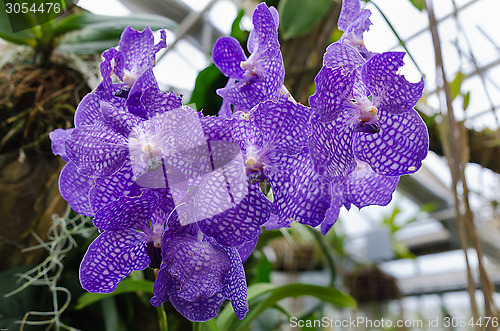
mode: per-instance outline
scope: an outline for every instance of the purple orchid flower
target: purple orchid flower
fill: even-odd
[[[170,212],[173,208],[173,204],[169,203],[167,199],[160,197],[151,190],[142,190],[139,196],[124,196],[119,199],[108,204],[102,209],[97,212],[93,220],[94,224],[101,232],[100,234],[89,247],[80,266],[80,281],[83,288],[90,292],[109,293],[115,290],[118,283],[134,270],[144,270],[150,263],[154,267],[159,267],[159,253],[161,241],[161,236],[167,223]]]
[[[243,318],[248,310],[246,279],[242,263],[256,245],[255,240],[244,243],[239,248],[222,246],[209,237],[200,236],[193,226],[179,226],[170,226],[164,233],[162,240],[162,261],[160,270],[153,289],[154,296],[151,300],[152,306],[158,306],[169,300],[179,313],[191,321],[206,321],[216,316],[220,306],[225,299],[229,299],[239,320]]]
[[[217,118],[202,119],[205,131],[215,131],[215,133],[205,132],[215,140],[226,140],[238,143],[243,154],[246,175],[251,185],[266,180],[271,184],[274,198],[272,211],[280,220],[280,224],[288,224],[295,220],[302,223],[314,226],[322,221],[330,200],[328,192],[325,188],[328,184],[323,177],[316,173],[307,151],[307,137],[310,132],[308,121],[311,113],[309,108],[288,100],[286,96],[281,95],[276,102],[272,101],[262,102],[249,112],[236,112],[231,119]]]
[[[248,111],[257,104],[268,99],[276,99],[284,81],[284,67],[278,39],[278,13],[274,7],[269,7],[264,3],[260,3],[255,10],[252,18],[254,27],[249,36],[247,47],[251,55],[247,58],[241,46],[237,40],[231,37],[221,37],[215,43],[212,54],[214,63],[229,80],[227,86],[216,91],[224,99],[224,104],[219,115],[228,117],[230,104],[234,105],[236,110]]]
[[[338,21],[338,29],[344,32],[339,42],[333,44],[329,47],[336,47],[342,45],[342,47],[350,46],[356,49],[365,59],[368,59],[375,54],[367,50],[363,40],[363,33],[369,30],[369,28],[372,23],[369,18],[371,15],[371,11],[367,9],[361,10],[360,1],[358,0],[343,0],[341,11]]]
[[[102,55],[105,60],[101,65],[102,76],[107,85],[111,83],[110,75],[114,74],[123,82],[125,87],[130,88],[134,85],[138,78],[148,69],[154,67],[156,63],[155,58],[156,53],[166,46],[166,32],[162,29],[160,33],[161,37],[160,41],[154,45],[154,37],[151,28],[147,27],[142,31],[138,31],[130,27],[126,27],[121,36],[118,47],[108,49]]]
[[[428,133],[425,125],[418,114],[413,108],[422,94],[424,84],[423,79],[418,83],[410,83],[403,76],[398,74],[398,70],[403,64],[404,52],[387,52],[371,57],[360,69],[361,82],[357,80],[356,70],[347,72],[341,67],[334,68],[324,67],[316,78],[316,91],[309,101],[316,114],[311,118],[312,134],[309,139],[310,151],[317,170],[324,167],[324,173],[338,183],[342,182],[356,167],[356,160],[367,162],[378,175],[397,176],[413,173],[420,168],[422,160],[426,157],[428,149]]]
[[[340,209],[343,205],[348,211],[353,204],[360,209],[366,206],[373,205],[385,206],[391,201],[393,192],[394,192],[399,181],[400,176],[388,176],[376,174],[368,164],[361,161],[357,161],[357,165],[355,170],[347,176],[345,180],[340,184],[332,183],[331,188],[331,201],[330,208],[327,210],[324,222],[321,225],[322,234],[326,234],[334,224],[338,218]]]

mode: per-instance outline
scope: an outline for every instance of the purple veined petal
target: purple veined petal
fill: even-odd
[[[218,116],[224,118],[231,118],[233,113],[233,111],[231,107],[231,102],[226,98],[224,98],[222,102],[221,108],[220,108],[218,112]],[[235,86],[236,82],[236,80],[232,78],[230,78],[224,88],[228,89]]]
[[[145,91],[151,88],[157,91],[160,91],[159,87],[151,67],[149,67],[142,73],[141,73],[135,81],[130,90],[126,102],[127,107],[130,111],[130,112],[142,117],[146,118],[148,111],[145,107],[141,102],[141,97]]]
[[[263,224],[263,225],[267,231],[279,229],[284,227],[289,228],[291,227],[291,222],[288,220],[282,219],[276,215],[272,213],[271,213],[269,218],[267,222]]]
[[[272,187],[274,199],[273,203],[274,207],[273,213],[283,220],[291,221],[295,221],[315,227],[323,221],[326,211],[330,206],[329,182],[323,177],[316,173],[308,154],[299,154],[295,155],[280,155],[273,161],[273,165],[282,163],[276,167],[288,169],[285,171],[268,171],[266,174]]]
[[[112,76],[113,74],[122,79],[124,74],[124,70],[125,60],[124,54],[115,48],[111,48],[102,53],[102,56],[105,60],[101,62],[100,67],[101,76],[103,80],[99,86],[103,89],[107,89],[109,90],[112,83]]]
[[[142,73],[142,68],[152,65],[152,60],[154,45],[154,37],[150,28],[146,27],[144,30],[140,31],[127,27],[122,33],[119,44],[119,49],[124,55],[125,59],[124,68],[130,72]],[[122,81],[126,81],[126,77],[123,77]]]
[[[259,69],[259,73],[251,77],[232,84],[227,84],[226,87],[218,89],[216,93],[241,110],[248,111],[260,102],[268,100],[276,100],[284,80],[284,67],[281,53],[274,58],[267,58],[258,63]]]
[[[371,10],[365,9],[357,14],[354,19],[346,30],[341,39],[345,42],[349,43],[351,46],[356,47],[360,52],[362,56],[364,54],[360,50],[361,47],[364,46],[363,37],[363,33],[369,30],[372,23],[369,18],[371,15]]]
[[[66,200],[73,210],[83,215],[89,216],[93,216],[94,214],[91,207],[89,199],[89,192],[94,183],[92,179],[82,175],[78,172],[76,167],[73,162],[69,162],[64,167],[61,172],[59,179],[59,189],[62,197]]]
[[[333,68],[342,67],[345,74],[354,70],[362,66],[365,62],[364,58],[360,54],[354,47],[342,41],[338,41],[328,46],[324,55],[323,62],[323,66]]]
[[[331,197],[330,206],[326,212],[324,221],[321,223],[320,228],[323,235],[326,235],[333,225],[335,224],[339,217],[340,209],[342,205],[343,185],[341,184],[336,184],[332,183],[330,187],[330,193]]]
[[[246,153],[251,146],[264,147],[265,142],[262,133],[257,126],[250,122],[250,113],[242,112],[235,112],[233,118],[229,121],[231,124],[231,134],[233,141],[239,144],[242,151]]]
[[[272,205],[270,201],[262,194],[258,183],[249,185],[248,194],[234,207],[212,217],[212,218],[198,222],[199,229],[206,235],[214,238],[219,244],[225,246],[239,246],[247,241],[254,240],[261,232],[261,225],[268,220]]]
[[[65,143],[66,141],[70,136],[74,129],[74,128],[63,130],[65,129],[56,129],[49,133],[49,137],[51,141],[51,148],[54,155],[60,155],[62,159],[66,162],[68,162],[68,158],[65,151]]]
[[[153,171],[161,168],[163,163],[167,162],[168,167],[174,167],[183,172],[188,181],[194,180],[193,185],[198,181],[198,177],[210,170],[209,163],[210,155],[206,139],[200,121],[200,114],[188,107],[181,107],[158,115],[142,122],[134,128],[128,139],[129,152],[135,178],[139,178],[149,171]],[[174,182],[178,182],[178,178],[174,178]],[[170,173],[166,170],[167,178]],[[173,177],[178,177],[176,172]]]
[[[309,139],[310,155],[315,167],[316,171],[338,183],[343,181],[348,174],[355,170],[356,164],[354,157],[352,145],[353,144],[354,130],[352,114],[347,110],[340,113],[339,117],[334,121],[325,123],[320,121],[316,115],[311,118],[311,127],[312,133]]]
[[[375,205],[386,206],[391,201],[393,193],[399,181],[400,176],[386,176],[377,174],[372,170],[368,164],[359,162],[357,170],[349,175],[344,183],[344,204],[348,206],[352,204],[359,208],[360,208],[370,205]]]
[[[141,195],[135,196],[123,196],[118,199],[108,204],[103,208],[96,212],[93,221],[94,225],[101,231],[108,231],[124,229],[134,229],[146,232],[150,231],[150,221],[153,213],[158,205],[158,197],[152,190],[141,190]]]
[[[214,63],[220,70],[225,76],[239,80],[244,79],[245,75],[245,70],[241,68],[241,62],[248,60],[239,42],[235,38],[226,36],[219,38],[214,45],[212,55]]]
[[[95,214],[100,209],[109,203],[120,198],[121,196],[128,195],[134,195],[139,192],[139,188],[133,180],[133,176],[130,161],[126,160],[122,168],[121,168],[115,173],[110,176],[95,179],[95,185],[90,190],[89,195],[90,203]]]
[[[268,57],[272,59],[278,54],[279,50],[278,36],[277,25],[275,19],[275,15],[265,3],[260,3],[254,11],[252,16],[252,20],[254,27],[249,37],[247,47],[250,53],[255,54],[260,58]]]
[[[230,260],[226,252],[219,247],[214,245],[207,241],[199,241],[195,238],[188,235],[182,235],[166,240],[163,236],[162,245],[162,252],[163,260],[166,265],[166,270],[176,279],[180,282],[181,286],[176,295],[184,300],[193,301],[199,301],[213,296],[223,288],[223,282],[230,268]]]
[[[110,293],[116,288],[117,284],[134,270],[142,270],[146,268],[151,261],[146,253],[144,244],[147,240],[147,236],[143,233],[132,229],[122,229],[115,231],[106,231],[100,234],[89,247],[82,261],[79,274],[82,287],[86,290],[93,293]]]
[[[279,52],[273,59],[267,58],[262,61],[265,73],[264,81],[264,85],[267,90],[267,99],[275,99],[284,83],[284,79],[285,73],[284,64],[281,52]],[[259,101],[265,101],[264,99]]]
[[[144,114],[141,113],[139,116],[149,119],[166,112],[175,109],[182,107],[182,95],[178,95],[173,92],[161,92],[156,86],[152,86],[145,90],[143,94],[141,95],[140,102],[143,106],[145,110]]]
[[[108,126],[104,124],[97,124],[93,126],[82,126],[75,128],[70,137],[66,142],[66,152],[70,160],[74,162],[81,174],[91,177],[103,177],[111,175],[117,171],[123,164],[128,155],[128,148],[126,138],[117,133]]]
[[[429,138],[427,128],[425,124],[416,111],[412,110],[398,115],[393,115],[379,109],[379,120],[380,132],[375,134],[363,133],[357,133],[355,138],[354,147],[354,152],[357,158],[362,161],[367,162],[377,174],[389,176],[399,176],[416,172],[421,167],[422,161],[428,154]]]
[[[360,0],[343,0],[340,15],[338,21],[338,26],[339,30],[344,31],[348,28],[353,21],[355,16],[359,13],[361,9],[360,4]]]
[[[163,266],[158,275],[153,289],[154,295],[151,300],[151,304],[157,307],[169,300],[178,312],[187,319],[191,321],[202,322],[207,321],[217,316],[218,311],[220,306],[225,299],[221,293],[222,292],[217,292],[214,296],[204,299],[196,301],[189,301],[181,298],[176,294],[181,288],[181,284],[174,277],[169,274],[163,264]]]
[[[233,140],[231,132],[232,125],[232,121],[224,117],[210,116],[203,116],[200,120],[205,136],[208,141],[214,140],[229,141]]]
[[[161,29],[160,32],[160,41],[155,45],[154,46],[152,53],[153,54],[153,58],[156,53],[162,49],[167,47],[166,38],[166,31],[165,29]]]
[[[75,123],[75,127],[86,125],[93,125],[103,121],[103,116],[101,112],[101,103],[105,101],[106,102],[113,105],[116,108],[124,108],[126,99],[113,96],[114,91],[120,90],[125,85],[121,84],[113,84],[109,86],[109,90],[104,91],[100,86],[94,91],[86,95],[82,100],[76,109],[74,121]]]
[[[392,114],[399,114],[411,110],[422,96],[424,85],[423,77],[419,83],[409,83],[403,75],[398,74],[398,69],[404,65],[403,59],[405,52],[386,52],[375,55],[369,59],[363,67],[361,72],[363,81],[372,93],[373,97],[373,103],[378,109],[382,109]]]
[[[136,127],[141,121],[142,123],[143,119],[129,112],[127,108],[123,107],[117,108],[113,104],[103,101],[101,104],[100,110],[107,124],[111,126],[115,131],[119,133],[123,136],[128,136],[135,126]]]
[[[237,317],[241,320],[243,319],[248,311],[247,290],[247,285],[245,275],[245,273],[240,255],[237,249],[233,247],[222,247],[220,248],[224,249],[228,256],[231,264],[231,267],[224,282],[225,286],[223,289],[223,295],[230,300]]]
[[[171,291],[175,297],[175,291],[172,291],[175,287],[176,280],[169,274],[165,267],[165,264],[162,264],[159,271],[153,287],[153,296],[150,300],[150,302],[154,307],[158,307],[162,304],[170,300],[170,295]]]
[[[211,218],[234,208],[249,194],[248,182],[245,170],[245,166],[241,152],[239,148],[235,143],[219,141],[211,141],[210,144],[211,159],[213,170],[202,177],[199,182],[198,186],[190,190],[184,199],[177,204],[177,211],[180,223],[185,225]]]
[[[102,115],[100,111],[100,102],[102,101],[102,97],[96,92],[91,92],[84,97],[78,105],[76,110],[74,119],[75,127],[86,125],[94,125],[97,121],[102,119]]]
[[[242,263],[244,263],[255,249],[258,241],[258,237],[253,240],[245,242],[241,245],[237,247],[236,247],[240,256]]]
[[[307,107],[300,104],[289,101],[286,96],[281,95],[277,102],[269,101],[263,102],[256,106],[250,113],[250,122],[257,127],[265,141],[264,144],[279,147],[285,150],[290,154],[294,154],[299,152],[307,146],[307,138],[310,134],[310,128],[309,119],[312,111]]]
[[[320,116],[319,119],[324,122],[328,122],[336,120],[342,110],[345,106],[352,89],[354,81],[354,73],[345,73],[342,67],[332,68],[325,66],[324,65],[316,77],[315,76],[316,89],[315,93],[309,98],[309,102],[313,111]]]

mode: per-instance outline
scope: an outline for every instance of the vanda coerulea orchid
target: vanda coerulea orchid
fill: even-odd
[[[205,321],[217,316],[221,304],[228,298],[238,318],[243,319],[248,311],[247,290],[243,263],[254,249],[263,227],[270,229],[289,227],[293,221],[320,228],[325,235],[338,218],[340,207],[388,205],[401,175],[413,173],[419,169],[429,149],[427,128],[413,108],[422,95],[425,82],[410,83],[399,72],[405,54],[400,52],[371,53],[363,44],[363,35],[371,24],[369,10],[362,10],[358,0],[349,0],[344,2],[338,26],[345,34],[326,50],[322,69],[315,78],[316,90],[309,100],[310,108],[295,102],[283,85],[285,71],[278,38],[278,12],[264,3],[258,5],[252,16],[253,27],[248,40],[248,58],[236,38],[222,37],[214,45],[213,62],[228,79],[227,86],[217,91],[224,101],[218,116],[206,116],[182,104],[182,96],[160,90],[153,71],[156,53],[166,46],[165,31],[160,31],[160,41],[155,44],[153,32],[148,28],[142,31],[125,28],[118,46],[103,53],[100,85],[82,100],[75,114],[75,127],[67,130],[57,129],[50,134],[54,154],[59,155],[67,162],[60,176],[59,185],[61,193],[75,211],[93,217],[100,234],[89,247],[80,267],[80,283],[89,292],[109,293],[133,271],[150,267],[158,270],[151,305],[158,306],[168,301],[185,317],[192,321]],[[271,192],[262,192],[262,183],[270,183]]]

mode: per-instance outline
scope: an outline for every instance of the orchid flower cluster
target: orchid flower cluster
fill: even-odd
[[[151,305],[158,306],[168,300],[186,318],[193,321],[205,321],[215,317],[223,301],[229,299],[237,316],[242,319],[248,311],[247,288],[243,264],[255,247],[263,226],[267,229],[288,228],[293,221],[317,227],[326,235],[338,217],[341,206],[388,205],[400,176],[418,171],[428,151],[428,135],[426,127],[413,107],[422,95],[425,82],[411,83],[397,72],[403,64],[404,53],[390,52],[375,54],[368,51],[363,44],[363,34],[371,26],[369,10],[361,10],[359,0],[344,1],[338,27],[344,31],[343,38],[327,47],[322,68],[315,79],[316,91],[309,99],[310,107],[295,102],[284,86],[285,70],[278,40],[278,12],[262,2],[253,13],[253,27],[248,40],[249,58],[236,39],[222,36],[213,47],[213,62],[228,79],[227,86],[216,91],[224,100],[218,116],[206,116],[182,104],[182,96],[160,90],[153,72],[156,53],[166,46],[165,30],[156,44],[151,29],[138,31],[128,28],[123,32],[119,45],[104,52],[100,69],[103,80],[97,88],[83,99],[76,110],[73,129],[57,129],[50,134],[54,154],[59,155],[67,162],[61,173],[59,181],[60,192],[76,212],[91,216],[100,234],[89,247],[80,266],[80,280],[83,288],[90,292],[110,293],[130,272],[150,267],[158,270]],[[263,194],[262,182],[268,182],[272,190]]]

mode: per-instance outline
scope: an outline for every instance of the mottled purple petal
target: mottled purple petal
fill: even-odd
[[[235,247],[221,247],[227,254],[231,263],[231,267],[224,282],[226,285],[223,290],[223,295],[229,299],[237,316],[240,320],[243,319],[248,311],[247,292],[247,285],[245,277],[245,273],[240,255]]]
[[[212,140],[233,141],[232,137],[231,130],[233,122],[224,117],[209,116],[205,116],[200,119],[201,124],[207,140]]]
[[[94,213],[109,203],[119,198],[124,195],[132,195],[139,191],[133,180],[133,173],[131,167],[130,161],[126,160],[122,168],[121,168],[115,173],[110,176],[95,179],[95,185],[90,190],[90,202]]]
[[[230,261],[226,253],[220,248],[206,241],[200,241],[188,235],[175,237],[170,240],[163,240],[162,245],[162,255],[168,272],[181,283],[181,287],[177,294],[181,298],[190,301],[197,301],[211,297],[223,289],[223,281],[230,268]]]
[[[349,45],[344,42],[339,41],[331,44],[327,47],[326,52],[324,56],[323,63],[324,66],[332,68],[342,67],[345,74],[354,70],[363,65],[365,61],[358,51],[353,47]]]
[[[247,59],[241,46],[235,38],[231,37],[221,37],[215,42],[213,50],[212,55],[214,63],[226,77],[234,78],[239,80],[245,78],[245,70],[241,68],[240,63]]]
[[[360,7],[360,0],[343,0],[340,15],[338,21],[338,26],[339,30],[344,31],[348,28],[351,23],[356,15],[360,12],[361,8]]]
[[[271,213],[268,221],[265,223],[263,225],[267,231],[279,229],[284,227],[289,228],[291,227],[291,220],[288,220],[282,219],[276,215]]]
[[[375,205],[386,206],[391,201],[393,193],[399,181],[399,176],[386,176],[376,174],[366,163],[358,165],[358,169],[348,176],[344,184],[344,194],[343,202],[347,208],[352,204],[359,208],[360,208],[370,205]]]
[[[324,220],[321,224],[320,228],[323,235],[326,235],[331,228],[336,222],[339,216],[341,206],[342,206],[343,184],[337,184],[331,183],[330,190],[331,200],[329,209],[326,211]]]
[[[354,131],[353,130],[351,114],[347,111],[343,111],[335,121],[326,123],[322,122],[316,117],[311,117],[311,123],[312,133],[309,138],[309,142],[311,158],[315,166],[316,171],[331,178],[335,182],[340,182],[344,180],[346,176],[354,170],[356,165],[352,148]]]
[[[125,68],[130,71],[134,71],[138,68],[142,68],[146,66],[150,66],[152,64],[152,60],[154,44],[154,37],[151,30],[148,26],[142,31],[138,31],[128,27],[122,33],[119,44],[119,50],[125,55]]]
[[[89,201],[89,192],[94,183],[94,180],[80,174],[73,162],[69,162],[64,167],[61,172],[59,179],[59,188],[61,195],[75,211],[83,215],[89,216],[93,216],[94,214]]]
[[[121,78],[122,78],[124,74],[124,70],[125,58],[123,53],[119,51],[115,48],[110,48],[102,53],[102,56],[105,60],[101,62],[100,67],[101,76],[103,80],[99,85],[99,89],[104,90],[109,90],[111,86],[112,82],[112,78],[113,74]]]
[[[166,38],[166,33],[165,29],[161,29],[160,32],[160,41],[155,45],[153,49],[152,54],[155,54],[163,48],[165,48],[167,47]]]
[[[292,154],[299,152],[305,147],[307,147],[307,138],[310,134],[309,118],[311,114],[311,109],[300,104],[289,101],[286,96],[282,95],[277,102],[267,101],[259,104],[250,114],[250,121],[257,127],[268,144],[286,150],[287,153]]]
[[[246,111],[248,111],[260,102],[270,99],[273,100],[277,98],[280,89],[283,84],[284,78],[284,67],[281,55],[278,55],[276,58],[263,60],[263,67],[262,74],[257,77],[243,80],[237,83],[233,86],[227,86],[217,90],[217,94],[226,99],[236,106]]]
[[[106,125],[100,124],[92,126],[82,126],[75,128],[70,138],[66,142],[66,152],[70,160],[74,162],[81,174],[91,177],[102,177],[111,175],[119,169],[123,164],[128,154],[128,148],[126,138],[114,131]]]
[[[147,117],[143,116],[149,112],[141,102],[141,98],[144,92],[150,88],[154,90],[159,91],[159,87],[151,67],[148,67],[137,79],[131,88],[127,99],[126,104],[130,111],[131,112],[139,116],[146,118]]]
[[[218,168],[204,176],[197,187],[191,189],[184,199],[178,206],[178,211],[180,222],[184,225],[208,219],[234,208],[248,195],[248,184],[244,169],[244,165],[242,159],[233,161],[232,169],[229,167]]]
[[[248,194],[234,207],[214,216],[211,218],[198,223],[200,230],[206,235],[214,238],[220,244],[226,246],[238,246],[247,241],[252,240],[258,236],[261,232],[261,225],[267,221],[271,208],[271,203],[262,193],[258,183],[249,186]]]
[[[314,94],[309,98],[309,102],[313,111],[319,115],[321,121],[328,122],[336,119],[341,111],[345,106],[348,97],[351,92],[353,84],[353,74],[345,72],[342,67],[332,68],[324,66],[315,78],[316,90]]]
[[[118,283],[122,280],[134,270],[142,270],[146,268],[151,261],[145,251],[144,244],[147,239],[146,235],[133,229],[123,229],[115,231],[106,231],[100,234],[89,247],[84,257],[80,266],[80,281],[84,289],[90,292],[109,293],[115,290]]]
[[[142,120],[141,118],[129,112],[127,108],[123,107],[117,108],[113,104],[103,101],[101,104],[101,111],[102,115],[106,121],[115,131],[119,133],[123,136],[128,136],[135,126],[137,126]]]
[[[274,201],[274,213],[283,220],[296,221],[303,224],[307,224],[314,227],[321,223],[330,204],[329,183],[326,179],[316,173],[308,154],[300,154],[292,156],[284,155],[277,156],[273,163],[278,168],[284,168],[288,170],[284,171],[269,171],[268,178],[273,191]]]
[[[250,53],[257,53],[259,57],[263,58],[264,57],[274,58],[278,54],[279,50],[278,35],[277,26],[274,15],[265,3],[260,3],[253,13],[252,20],[254,27],[249,38],[247,47]]]
[[[252,253],[256,247],[258,241],[258,237],[253,240],[245,242],[241,245],[237,247],[238,252],[240,256],[242,263],[244,263]]]
[[[96,92],[91,92],[84,97],[79,104],[77,108],[75,113],[74,122],[76,127],[84,125],[92,125],[96,123],[96,121],[102,119],[102,115],[100,111],[100,102],[102,101],[102,97]]]
[[[364,55],[360,48],[364,46],[363,37],[363,33],[369,30],[369,28],[372,24],[369,18],[371,15],[371,10],[365,9],[358,14],[353,21],[345,31],[341,39],[343,41],[348,43],[352,46],[357,48],[361,55]]]
[[[427,127],[415,110],[411,110],[405,113],[398,115],[392,115],[384,111],[379,110],[379,118],[380,132],[375,134],[363,133],[357,133],[355,138],[354,149],[355,154],[358,159],[368,163],[377,174],[391,176],[399,176],[416,172],[421,166],[421,162],[426,156],[428,151],[429,141]]]
[[[127,228],[131,228],[145,232],[150,226],[150,220],[152,215],[158,204],[158,197],[152,190],[143,190],[139,196],[122,196],[119,199],[108,204],[103,208],[97,211],[93,220],[94,225],[102,231],[105,230],[117,230]]]
[[[177,293],[181,288],[182,286],[178,281],[167,272],[165,266],[161,270],[155,283],[153,291],[155,295],[151,300],[151,304],[158,307],[164,302],[169,300],[177,311],[188,320],[192,321],[201,322],[209,320],[216,317],[220,306],[225,299],[220,292],[211,297],[197,301],[188,301],[179,297]]]
[[[144,91],[144,92],[141,96],[140,101],[144,108],[146,112],[139,115],[148,119],[155,117],[156,115],[164,113],[168,111],[182,107],[182,95],[178,95],[173,92],[162,92],[154,86],[152,86]]]
[[[363,81],[372,93],[374,106],[393,114],[399,114],[408,111],[413,108],[422,96],[424,85],[423,77],[419,83],[409,83],[404,76],[399,74],[397,70],[404,65],[403,59],[405,52],[385,52],[371,57],[362,68],[362,77]]]
[[[48,134],[51,141],[51,148],[54,155],[60,155],[62,159],[66,162],[69,160],[66,154],[65,147],[65,143],[66,141],[70,136],[74,129],[74,128],[64,130],[62,129],[56,129]]]

